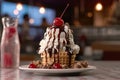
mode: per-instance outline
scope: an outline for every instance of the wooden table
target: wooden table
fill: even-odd
[[[80,75],[74,75],[74,76],[72,75],[68,76],[70,75],[66,76],[68,75],[64,76],[44,76],[37,74],[27,73],[18,69],[1,69],[0,67],[0,80],[120,80],[120,61],[89,61],[89,64],[96,66],[98,68],[95,70],[91,71],[79,74]],[[21,62],[21,65],[23,65],[29,62]]]

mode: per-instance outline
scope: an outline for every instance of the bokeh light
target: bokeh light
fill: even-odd
[[[92,12],[88,12],[87,15],[90,19],[93,15]]]
[[[39,11],[42,15],[43,14],[45,13],[45,8],[44,7],[40,7]]]
[[[34,23],[34,19],[31,18],[29,21],[30,24],[33,24]]]
[[[17,8],[20,12],[23,8],[23,5],[20,3],[19,2],[16,6],[16,10]]]
[[[96,11],[100,11],[104,8],[103,7],[101,3],[97,3],[95,7]]]
[[[18,15],[19,13],[19,12],[16,8],[13,12],[14,15]]]

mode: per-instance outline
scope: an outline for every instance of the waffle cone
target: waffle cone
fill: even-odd
[[[45,65],[49,64],[52,65],[54,63],[60,63],[62,65],[66,65],[70,67],[72,67],[74,65],[76,54],[67,55],[69,54],[66,52],[60,51],[59,53],[53,54],[52,53],[51,57],[49,53],[43,52],[41,55],[42,64]]]

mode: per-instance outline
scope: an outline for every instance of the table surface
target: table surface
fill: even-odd
[[[0,80],[120,80],[120,61],[88,61],[90,65],[96,66],[97,68],[98,69],[87,72],[82,73],[75,75],[71,74],[73,75],[66,75],[62,76],[64,75],[49,76],[42,75],[38,74],[34,74],[25,72],[18,69],[1,69],[0,67]],[[27,64],[29,62],[21,62],[21,65]]]

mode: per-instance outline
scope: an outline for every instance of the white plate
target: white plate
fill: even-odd
[[[47,69],[33,68],[28,68],[28,65],[23,65],[19,67],[19,69],[24,71],[27,72],[39,73],[46,74],[55,74],[68,73],[79,73],[87,71],[96,69],[96,67],[94,66],[90,66],[89,64],[88,68],[82,68],[68,69]]]

